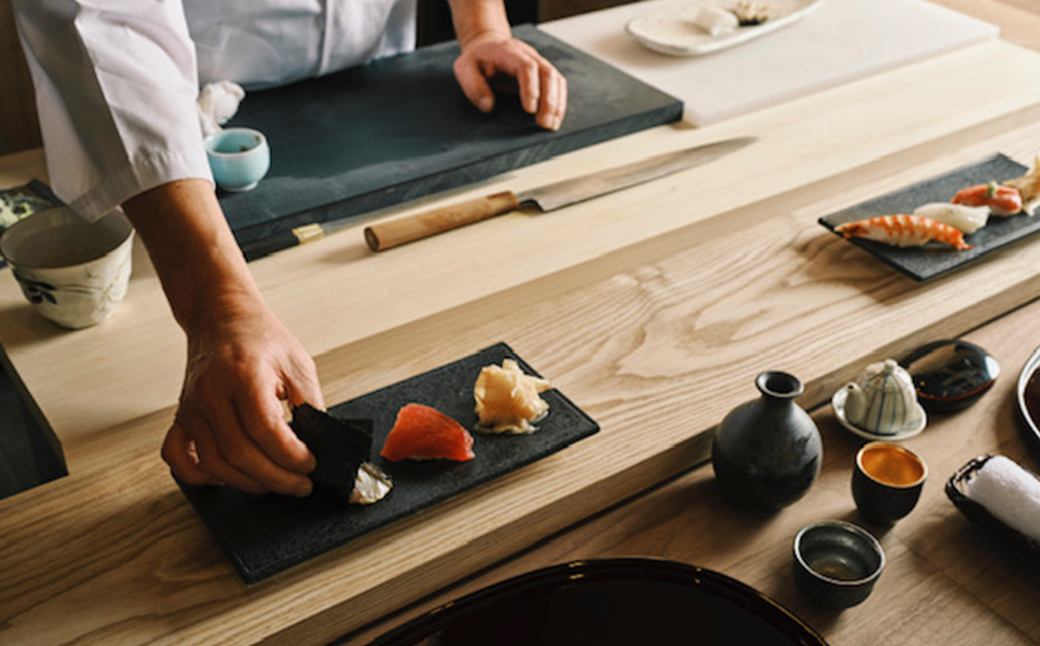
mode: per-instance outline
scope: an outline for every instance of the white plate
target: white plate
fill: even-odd
[[[832,407],[839,422],[848,430],[860,437],[871,440],[900,441],[916,436],[924,430],[927,422],[927,416],[923,407],[918,402],[917,407],[918,416],[917,421],[913,426],[898,433],[885,435],[871,432],[854,425],[847,420],[845,413],[845,404],[847,396],[846,388],[842,388],[835,393],[831,401]]]
[[[795,21],[817,9],[824,0],[756,0],[771,9],[773,17],[764,23],[739,27],[727,33],[714,36],[692,22],[690,18],[700,6],[713,6],[726,9],[736,4],[737,0],[692,0],[637,17],[629,21],[625,28],[628,35],[647,48],[657,52],[675,56],[696,56],[712,53],[763,36]]]

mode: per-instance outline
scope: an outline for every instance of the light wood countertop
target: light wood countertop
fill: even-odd
[[[947,277],[915,284],[817,225],[821,215],[1000,152],[1026,162],[1040,151],[1040,53],[994,40],[702,129],[666,126],[584,149],[482,184],[378,215],[388,217],[508,188],[517,190],[661,152],[735,136],[758,135],[760,142],[721,161],[555,213],[509,215],[381,254],[367,252],[358,226],[250,265],[272,307],[315,356],[330,405],[505,340],[602,425],[601,433],[558,454],[254,586],[243,586],[169,476],[157,453],[180,389],[185,347],[142,249],[137,249],[130,293],[115,319],[95,328],[68,334],[35,316],[11,279],[0,280],[0,341],[62,441],[71,475],[0,502],[0,642],[15,644],[322,644],[349,633],[554,535],[547,543],[438,596],[439,601],[488,582],[562,560],[621,554],[661,555],[737,576],[798,611],[835,644],[866,643],[885,636],[903,643],[934,643],[967,625],[1007,643],[1040,639],[1040,626],[1028,612],[1038,599],[1034,564],[975,531],[940,494],[944,477],[975,454],[999,449],[1032,465],[1010,425],[1007,390],[1036,339],[1029,334],[1038,306],[1026,307],[1040,291],[1040,238],[1017,243]],[[754,396],[753,379],[764,368],[791,371],[807,384],[800,404],[813,409],[867,362],[972,331],[1006,369],[997,389],[967,413],[942,421],[910,444],[929,460],[933,475],[921,507],[882,538],[894,561],[867,606],[833,617],[802,603],[789,579],[788,542],[805,521],[854,514],[846,484],[857,439],[843,433],[821,408],[827,465],[810,496],[772,519],[750,518],[717,501],[706,459],[710,429],[733,407]],[[42,155],[38,151],[0,158],[0,187],[42,176]],[[980,18],[1038,16],[1030,7],[979,0]],[[563,534],[556,533],[627,500],[621,507]],[[352,637],[359,643],[390,624],[384,623]]]

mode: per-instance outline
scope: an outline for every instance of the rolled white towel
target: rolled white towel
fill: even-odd
[[[245,90],[236,83],[229,81],[219,81],[208,84],[202,88],[197,99],[196,105],[203,136],[207,137],[221,130],[220,126],[228,121],[236,113],[241,102],[245,95]]]
[[[1035,540],[1040,541],[1040,480],[1033,474],[1012,460],[1001,454],[989,458],[968,482],[965,493],[968,498],[983,506],[989,513],[1010,527]]]

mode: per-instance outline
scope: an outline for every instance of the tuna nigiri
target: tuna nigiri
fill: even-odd
[[[1027,173],[1021,177],[1004,182],[1004,186],[1018,191],[1020,195],[1022,203],[1022,208],[1028,215],[1032,215],[1040,203],[1040,157],[1035,157],[1033,168]]]
[[[1023,202],[1022,197],[1018,190],[1009,186],[1000,185],[995,182],[990,182],[986,184],[978,184],[964,188],[957,192],[950,203],[968,206],[988,206],[993,215],[1002,216],[1016,215],[1022,211]]]
[[[975,207],[951,203],[937,202],[923,205],[915,209],[913,214],[926,217],[941,223],[949,225],[959,230],[965,234],[970,234],[986,224],[990,214],[989,208],[984,206]]]
[[[405,459],[423,460],[430,459],[447,459],[457,461],[466,461],[474,458],[475,454],[472,449],[474,439],[469,432],[455,420],[434,408],[416,403],[410,403],[399,409],[395,423],[385,441],[380,454],[383,458],[395,462]]]
[[[838,226],[834,230],[846,238],[857,237],[868,239],[899,247],[922,246],[931,241],[941,242],[961,251],[973,248],[964,241],[962,232],[951,226],[917,215],[896,214],[873,217],[868,219],[846,223]]]

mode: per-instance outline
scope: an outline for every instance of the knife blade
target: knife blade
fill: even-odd
[[[366,242],[372,251],[382,251],[446,231],[519,209],[523,205],[532,205],[545,213],[650,181],[715,160],[757,141],[757,137],[740,137],[663,154],[614,168],[553,183],[518,193],[507,191],[466,201],[366,227],[363,232]]]

